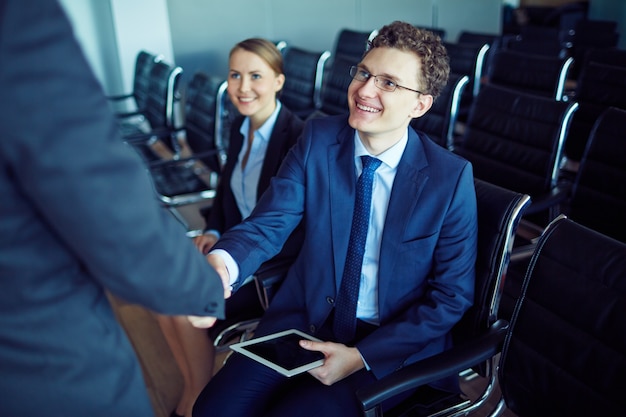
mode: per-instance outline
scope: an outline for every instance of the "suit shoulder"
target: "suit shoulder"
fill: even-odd
[[[469,163],[466,159],[459,155],[454,153],[431,140],[425,133],[416,133],[422,143],[425,152],[430,159],[434,158],[443,160],[450,164],[457,164],[460,166],[464,166]]]

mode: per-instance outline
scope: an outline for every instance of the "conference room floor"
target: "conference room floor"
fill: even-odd
[[[154,314],[143,307],[127,303],[115,297],[110,297],[120,322],[127,332],[135,349],[143,370],[147,388],[155,410],[155,417],[169,417],[182,390],[182,378],[167,344],[156,321]],[[203,220],[199,215],[197,205],[180,209],[178,213],[188,224],[188,229],[202,228]],[[461,386],[463,390],[470,398],[474,398],[481,393],[486,381],[481,376],[468,380],[461,378]],[[479,417],[487,416],[492,407],[485,407],[485,411],[480,410],[471,415]],[[225,354],[217,355],[215,368],[217,371],[224,361]],[[497,395],[492,397],[488,404],[493,405],[497,403]],[[504,411],[503,417],[516,417],[509,411]]]

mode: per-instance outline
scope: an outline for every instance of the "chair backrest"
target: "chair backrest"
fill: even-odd
[[[137,55],[135,65],[135,69],[133,79],[133,95],[137,109],[140,110],[146,108],[148,93],[150,86],[150,73],[155,63],[160,61],[163,59],[162,55],[157,55],[144,51],[140,51]]]
[[[221,154],[225,154],[225,150],[218,146],[216,142],[216,120],[219,116],[218,93],[223,80],[219,78],[210,76],[202,72],[196,72],[188,84],[185,97],[185,139],[193,154],[200,155],[202,162],[214,172],[220,172],[222,165]]]
[[[587,65],[591,62],[621,67],[626,67],[626,50],[612,47],[608,48],[595,48],[587,50],[581,64],[581,68]]]
[[[574,183],[571,199],[564,210],[567,215],[577,222],[626,243],[626,224],[623,220],[626,207],[626,110],[614,108],[608,108],[599,118],[593,128]]]
[[[284,104],[293,112],[303,118],[305,118],[317,108],[320,101],[320,97],[322,84],[322,79],[326,62],[331,55],[329,51],[311,51],[296,47],[290,46],[283,51],[284,63],[285,83],[281,93],[280,100]]]
[[[473,96],[477,95],[480,88],[481,80],[486,73],[484,72],[486,57],[490,47],[487,43],[480,44],[470,43],[458,43],[444,42],[450,61],[450,71],[454,73],[468,75],[469,79],[470,77],[467,93]]]
[[[366,50],[371,36],[376,32],[374,31],[361,31],[343,28],[337,35],[332,55],[333,57],[342,56],[351,57],[353,61],[351,65],[357,64],[361,59],[363,54]]]
[[[506,43],[503,45],[505,49],[536,55],[540,55],[550,57],[563,57],[567,56],[566,47],[562,41],[559,29],[555,27],[545,26],[528,25],[521,28],[521,33],[517,36],[507,39]]]
[[[465,30],[462,30],[459,34],[457,38],[457,43],[464,44],[477,44],[481,45],[486,44],[492,45],[496,42],[500,35],[494,34],[481,32],[477,32]]]
[[[573,118],[571,128],[568,135],[565,147],[565,152],[568,158],[575,161],[580,161],[592,128],[600,114],[609,107],[614,107],[626,109],[626,67],[602,64],[591,60],[584,67],[578,78],[575,95],[575,100],[579,103],[580,107]]]
[[[462,139],[454,151],[472,162],[476,177],[512,190],[530,195],[534,199],[552,190],[557,184],[564,140],[572,115],[577,107],[577,103],[559,101],[487,84],[483,87],[474,101]]]
[[[469,77],[465,75],[451,73],[447,85],[433,104],[432,108],[423,116],[412,120],[411,125],[414,129],[425,133],[435,142],[442,146],[452,150],[454,146],[454,130],[462,94],[469,82]]]
[[[143,112],[152,129],[165,128],[171,129],[175,127],[175,119],[174,110],[176,103],[180,98],[179,83],[183,72],[181,67],[171,65],[163,61],[159,61],[154,64],[150,72],[149,88],[145,108]]]
[[[540,240],[530,262],[519,301],[516,305],[500,358],[498,379],[506,406],[518,416],[610,416],[623,414],[623,379],[626,372],[626,319],[626,245],[565,218],[558,218],[548,228]]]
[[[552,98],[561,101],[564,97],[565,84],[573,61],[571,57],[563,58],[552,56],[538,55],[503,49],[494,54],[489,73],[489,83],[499,85],[513,89]]]
[[[358,63],[359,60],[354,61],[354,57],[343,55],[334,56],[329,69],[325,71],[321,94],[321,101],[319,109],[323,114],[332,115],[346,113],[350,110],[348,108],[347,93],[348,87],[352,80],[349,73],[350,67]]]
[[[617,47],[619,40],[619,32],[617,32],[617,21],[605,20],[594,20],[584,19],[578,21],[575,26],[572,36],[572,43],[571,54],[575,60],[575,64],[572,70],[573,77],[578,77],[582,69],[584,58],[588,51],[596,49],[609,48]]]

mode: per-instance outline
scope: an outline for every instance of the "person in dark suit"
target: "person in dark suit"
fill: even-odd
[[[310,120],[250,217],[224,234],[207,257],[236,293],[243,279],[262,263],[277,253],[295,226],[304,221],[304,241],[298,255],[254,334],[258,337],[293,328],[311,334],[325,342],[300,341],[303,348],[324,353],[324,365],[289,379],[241,354],[234,354],[201,392],[194,407],[194,417],[211,416],[360,416],[362,411],[354,393],[358,389],[406,365],[451,347],[450,331],[473,302],[477,223],[476,201],[471,164],[408,127],[411,120],[424,115],[447,82],[449,67],[445,49],[437,35],[402,22],[395,22],[380,29],[361,61],[349,70],[353,79],[347,91],[350,114]],[[452,376],[436,383],[433,388],[449,391],[458,390],[458,378]],[[362,178],[371,178],[371,202],[365,196]],[[359,256],[355,236],[362,231],[367,228]],[[201,327],[204,320],[193,318],[194,325]]]
[[[250,214],[258,199],[266,189],[288,151],[296,142],[303,128],[303,122],[279,101],[278,96],[284,84],[283,63],[282,54],[271,41],[259,38],[251,38],[240,42],[232,48],[229,59],[228,96],[241,115],[231,125],[227,160],[220,177],[215,199],[206,218],[206,229],[204,234],[193,239],[201,253],[207,253],[222,233],[239,223]],[[178,404],[171,416],[182,415],[191,417],[193,403],[212,375],[215,354],[213,343],[204,330],[193,328],[186,317],[159,316],[159,321],[184,377],[184,388]],[[237,321],[261,316],[263,312],[254,283],[249,280],[246,285],[226,302],[226,316]],[[300,233],[298,229],[292,236],[282,252],[274,258],[275,262],[295,257],[299,248]]]
[[[0,219],[0,416],[47,417],[154,416],[137,357],[109,302],[109,294],[166,314],[223,317],[224,284],[189,240],[182,225],[158,205],[150,181],[137,154],[120,137],[117,123],[101,88],[74,37],[68,19],[57,1],[0,0]]]

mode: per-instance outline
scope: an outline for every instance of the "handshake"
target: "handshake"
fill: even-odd
[[[207,254],[206,258],[208,262],[215,270],[221,278],[224,289],[224,298],[227,299],[232,295],[230,280],[230,275],[223,258],[219,255],[215,254]],[[187,318],[194,327],[199,328],[209,328],[213,326],[217,320],[217,317],[204,316],[187,316]]]

